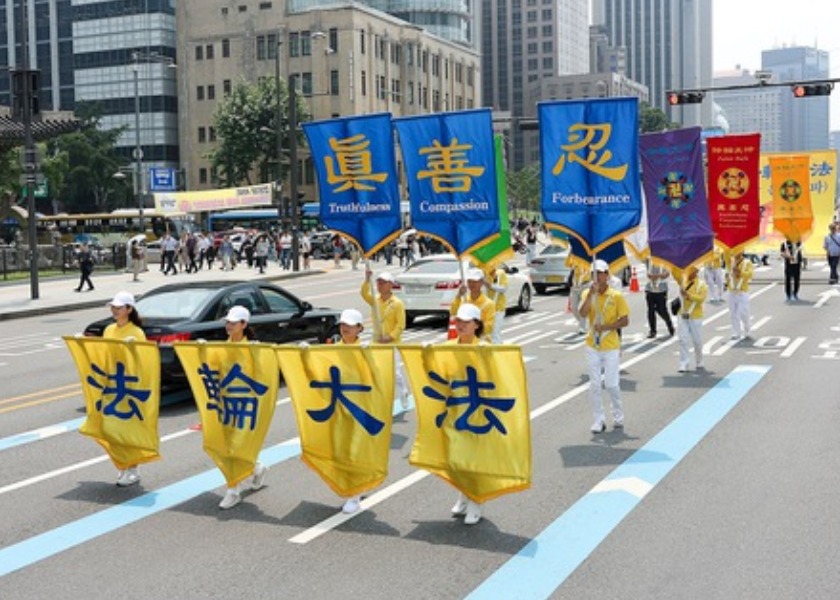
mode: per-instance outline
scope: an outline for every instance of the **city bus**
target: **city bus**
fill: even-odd
[[[149,241],[154,241],[168,232],[174,236],[179,236],[184,232],[193,232],[196,228],[193,216],[185,213],[164,213],[151,209],[143,211],[144,226],[145,232],[140,231],[139,209],[119,209],[109,213],[71,214],[45,215],[38,216],[36,231],[39,244],[54,245],[76,244],[84,242],[97,244],[102,247],[110,247],[115,244],[126,244],[135,236],[144,233]]]

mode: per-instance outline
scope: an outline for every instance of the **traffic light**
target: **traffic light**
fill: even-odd
[[[23,120],[24,108],[28,100],[30,111],[30,118],[37,120],[40,116],[40,104],[39,100],[40,90],[40,70],[16,71],[12,71],[12,103],[11,110],[12,118],[16,120]]]
[[[793,95],[797,98],[812,96],[825,96],[830,95],[834,84],[828,83],[820,83],[818,84],[800,84],[792,86]]]
[[[668,105],[674,106],[684,104],[697,104],[702,102],[705,96],[705,92],[697,91],[692,92],[667,92]]]

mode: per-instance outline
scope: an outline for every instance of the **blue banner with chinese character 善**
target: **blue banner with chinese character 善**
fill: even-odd
[[[638,102],[636,98],[609,98],[601,99],[542,102],[538,104],[542,179],[542,211],[547,227],[561,231],[577,238],[589,254],[596,254],[637,227],[640,223],[642,206],[638,154]]]
[[[640,151],[644,175],[645,200],[647,205],[650,256],[653,261],[679,273],[690,265],[697,264],[710,258],[713,250],[714,236],[706,192],[703,164],[700,127],[695,127],[640,136]]]
[[[379,485],[387,477],[392,423],[394,391],[394,349],[389,346],[362,347],[357,345],[336,344],[304,349],[288,346],[278,346],[276,350],[279,364],[291,396],[301,438],[302,460],[319,475],[336,494],[345,497],[357,495]]]
[[[158,422],[160,399],[160,357],[158,347],[154,342],[93,338],[80,338],[65,336],[64,340],[77,366],[86,403],[86,419],[80,429],[81,433],[95,439],[105,450],[117,468],[121,470],[159,458]]]
[[[531,443],[528,387],[521,347],[513,345],[441,345],[428,347],[399,346],[415,400],[418,423],[416,437],[409,459],[411,464],[429,471],[450,483],[472,500],[481,503],[504,494],[523,490],[531,486]]]
[[[413,227],[441,241],[460,257],[485,244],[500,235],[499,207],[491,110],[487,109],[473,110],[399,118],[393,121],[399,135],[408,184]]]
[[[399,186],[395,158],[395,146],[390,113],[383,113],[334,119],[301,124],[308,139],[318,181],[321,222],[328,228],[341,233],[356,243],[367,259],[398,236],[402,229]]]
[[[279,384],[279,371],[273,347],[265,344],[253,343],[209,342],[204,343],[177,342],[174,348],[187,376],[201,419],[204,442],[204,449],[221,471],[229,487],[233,487],[251,476],[274,414]]]

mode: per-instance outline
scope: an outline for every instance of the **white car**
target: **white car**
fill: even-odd
[[[395,275],[396,283],[393,290],[395,295],[405,304],[407,325],[411,325],[417,316],[426,315],[448,316],[450,307],[456,296],[461,285],[461,276],[458,259],[449,253],[420,258],[403,272]],[[503,265],[508,275],[507,308],[525,311],[530,309],[533,288],[528,274],[521,272],[515,267]],[[475,266],[469,261],[464,261],[464,272]]]
[[[571,283],[571,269],[567,264],[569,249],[558,245],[550,245],[545,247],[541,253],[531,261],[530,266],[531,270],[530,274],[533,287],[538,294],[545,294],[550,287],[558,287],[564,290],[569,290]]]

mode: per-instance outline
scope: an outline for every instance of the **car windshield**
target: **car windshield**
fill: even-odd
[[[555,255],[567,253],[567,249],[565,247],[557,245],[549,245],[540,253],[543,255]]]
[[[172,319],[183,319],[193,317],[199,309],[203,307],[218,290],[206,288],[190,288],[159,293],[141,298],[137,303],[137,310],[141,318]]]
[[[458,272],[458,265],[457,261],[449,260],[431,260],[429,261],[421,261],[413,264],[406,269],[406,273],[417,274],[452,274]]]

